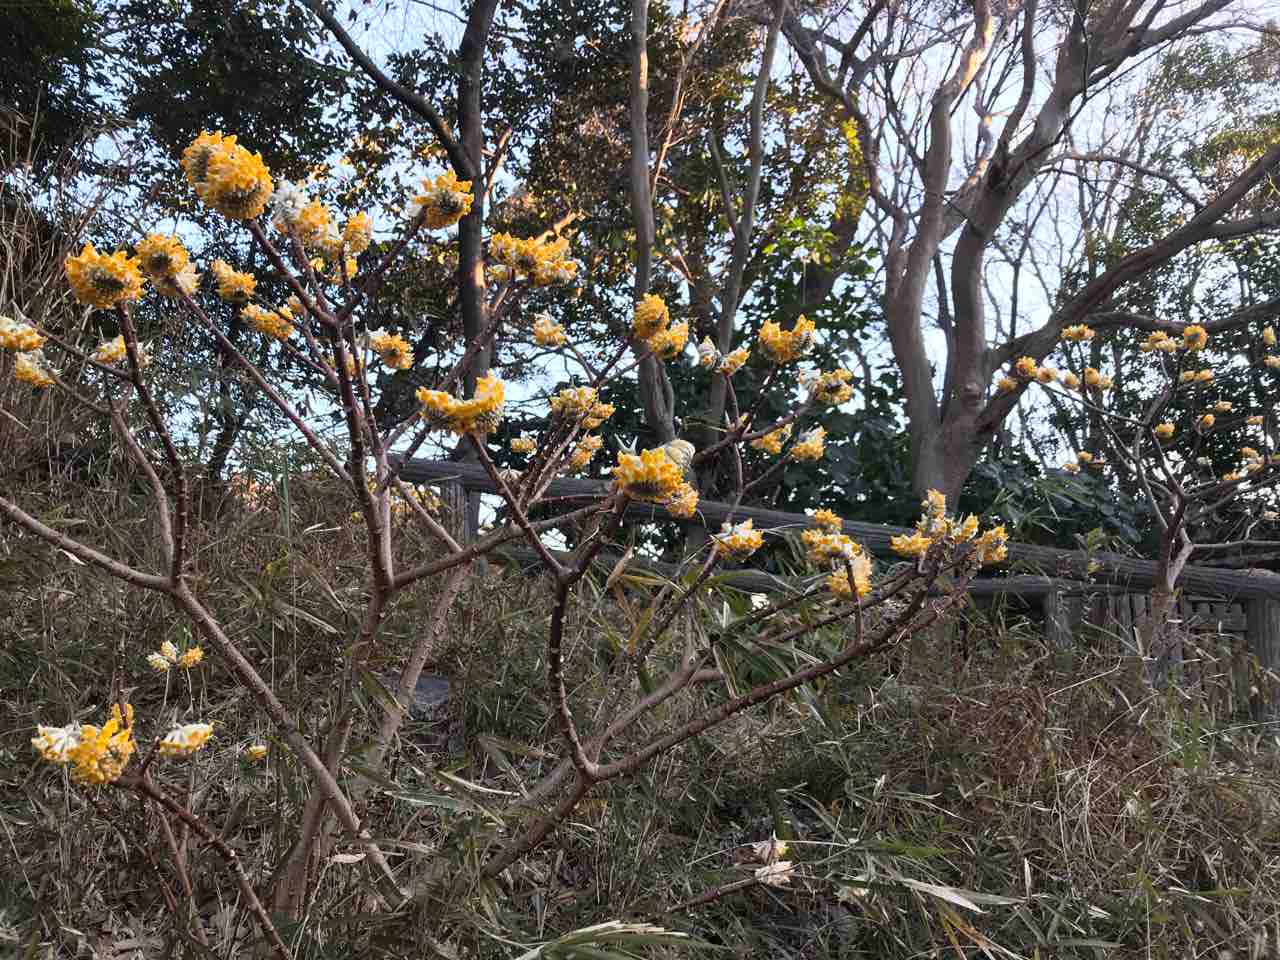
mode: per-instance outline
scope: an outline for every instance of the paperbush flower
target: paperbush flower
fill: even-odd
[[[1170,422],[1162,422],[1154,427],[1154,432],[1157,437],[1161,439],[1169,439],[1175,434],[1175,425]]]
[[[1150,333],[1144,342],[1139,345],[1139,349],[1143,352],[1159,351],[1168,353],[1175,351],[1178,347],[1178,342],[1170,337],[1163,331],[1155,331]]]
[[[827,586],[834,596],[843,600],[853,599],[855,595],[859,599],[866,597],[871,591],[872,560],[864,553],[859,553],[827,578]],[[850,585],[850,568],[853,575],[853,583]]]
[[[227,151],[216,152],[209,160],[207,179],[198,193],[208,205],[229,218],[243,220],[253,219],[262,214],[273,191],[273,183],[268,169],[260,156],[238,145]]]
[[[822,373],[811,381],[808,385],[811,397],[818,403],[830,406],[836,406],[846,402],[852,397],[853,391],[851,384],[853,376],[852,372],[846,369],[841,368],[827,372]]]
[[[1035,378],[1038,370],[1038,366],[1035,360],[1029,356],[1025,356],[1020,358],[1015,364],[1015,371],[1021,379],[1030,380]]]
[[[563,326],[552,321],[550,317],[541,313],[535,320],[532,329],[535,341],[539,345],[553,348],[563,346],[568,339]]]
[[[692,518],[696,512],[698,500],[698,493],[689,483],[685,482],[680,484],[665,502],[665,507],[673,517],[684,519]]]
[[[767,321],[762,325],[759,336],[760,345],[766,356],[774,363],[780,365],[800,358],[812,348],[815,338],[816,326],[803,315],[797,318],[794,328],[789,331],[783,331],[777,322]]]
[[[100,364],[112,365],[124,362],[127,358],[127,348],[123,334],[113,339],[101,342],[94,352],[93,359]],[[140,365],[146,366],[149,360],[144,351],[139,350]]]
[[[472,181],[459,181],[453,171],[449,170],[433,179],[427,178],[421,180],[420,189],[410,196],[407,207],[409,217],[415,220],[421,215],[426,229],[441,229],[455,224],[470,212],[473,202]]]
[[[126,705],[123,715],[118,705],[113,705],[110,717],[102,727],[89,724],[77,726],[73,724],[61,728],[37,726],[37,736],[30,742],[45,761],[72,765],[72,780],[87,785],[101,785],[118,779],[136,748],[133,738],[133,706]]]
[[[264,744],[254,744],[245,748],[244,753],[246,758],[251,762],[259,762],[267,757],[269,750],[268,746]]]
[[[509,444],[509,447],[512,452],[523,454],[533,454],[537,449],[537,442],[535,438],[526,436],[523,436],[512,439]]]
[[[160,753],[167,756],[180,756],[189,755],[203,748],[212,736],[213,728],[211,724],[203,723],[191,723],[172,729],[161,741],[159,745]]]
[[[924,554],[934,543],[933,539],[917,532],[909,535],[898,535],[891,537],[891,549],[900,556],[909,557],[915,557]]]
[[[1058,372],[1055,368],[1048,366],[1041,366],[1036,373],[1036,381],[1042,384],[1049,384],[1057,382]]]
[[[662,448],[667,455],[681,470],[683,474],[687,474],[691,467],[693,459],[696,453],[696,448],[688,441],[677,438],[665,444]]]
[[[810,561],[820,566],[840,563],[851,559],[861,552],[861,547],[845,534],[821,529],[809,529],[802,532],[801,539],[806,549],[807,556]]]
[[[1274,356],[1266,356],[1263,361],[1266,366],[1271,369],[1276,369],[1280,368],[1280,357]]]
[[[291,181],[282,181],[275,189],[271,201],[273,225],[278,232],[285,234],[296,225],[304,209],[309,201],[304,191]]]
[[[1003,375],[997,382],[997,389],[1002,392],[1012,392],[1018,389],[1019,383],[1012,378]]]
[[[654,502],[665,502],[681,491],[684,482],[682,472],[662,448],[643,450],[639,455],[621,452],[612,473],[615,489],[633,499]]]
[[[347,252],[354,255],[358,255],[368,249],[372,240],[372,221],[370,215],[365,212],[358,212],[348,219],[344,225],[342,233],[342,240]]]
[[[137,260],[142,273],[154,281],[175,277],[188,266],[190,261],[189,254],[176,235],[157,234],[150,235],[138,243],[136,250]]]
[[[458,435],[485,435],[494,431],[501,421],[505,398],[505,385],[494,373],[477,379],[475,394],[471,399],[462,400],[442,391],[420,388],[416,395],[423,408],[422,416],[434,425],[443,427]]]
[[[1232,412],[1233,408],[1233,404],[1228,401],[1216,401],[1213,406],[1213,412],[1222,414]]]
[[[841,518],[832,511],[828,509],[819,509],[814,513],[813,518],[815,523],[819,528],[828,532],[840,532],[843,526],[843,522]]]
[[[7,316],[0,316],[0,348],[22,352],[38,350],[44,345],[45,339],[34,327],[24,322],[17,322]]]
[[[752,520],[748,519],[738,524],[723,523],[720,533],[712,535],[713,547],[717,555],[723,559],[734,561],[745,560],[764,545],[762,532],[754,529]]]
[[[1269,347],[1274,347],[1277,343],[1277,335],[1274,327],[1269,325],[1262,330],[1262,339],[1264,344]]]
[[[55,372],[44,356],[42,350],[32,350],[15,354],[14,371],[15,379],[41,389],[51,386],[55,382],[54,377]]]
[[[999,525],[981,534],[975,542],[975,551],[978,562],[983,565],[1001,562],[1007,558],[1008,552],[1007,546],[1008,537],[1003,525]]]
[[[376,354],[387,367],[394,370],[407,370],[412,368],[414,361],[412,347],[404,338],[397,334],[389,334],[382,330],[377,330],[369,333],[368,344],[369,348]]]
[[[792,424],[787,424],[751,441],[749,445],[753,448],[775,456],[781,453],[785,442],[792,432]]]
[[[256,278],[251,274],[237,271],[221,259],[215,259],[210,266],[215,282],[218,296],[225,301],[239,305],[247,303],[252,296],[256,287]]]
[[[719,351],[708,336],[701,343],[698,348],[698,361],[700,366],[709,369],[714,369],[719,362],[721,355]]]
[[[1062,331],[1061,336],[1063,340],[1074,342],[1083,342],[1092,340],[1095,335],[1095,331],[1091,328],[1084,324],[1077,324],[1065,327]]]
[[[174,275],[154,278],[153,283],[156,289],[162,296],[172,299],[180,299],[184,296],[192,296],[199,286],[200,275],[192,264],[189,263]]]
[[[1094,459],[1093,454],[1087,451],[1081,451],[1077,453],[1077,460],[1081,463],[1091,463]]]
[[[800,461],[819,460],[823,455],[824,451],[825,429],[821,427],[816,427],[801,437],[800,441],[791,448],[790,454],[793,459]]]
[[[550,399],[549,404],[552,414],[577,422],[586,429],[595,429],[615,413],[615,405],[598,402],[598,393],[594,388],[584,387],[564,389]]]
[[[1208,338],[1207,330],[1202,325],[1190,325],[1184,328],[1182,336],[1182,345],[1187,351],[1194,352],[1200,351],[1206,346]]]
[[[310,250],[320,248],[326,239],[332,226],[332,214],[326,205],[318,200],[310,200],[298,212],[291,225],[296,232],[305,249]]]
[[[1213,427],[1216,421],[1213,414],[1206,413],[1199,418],[1198,423],[1199,428],[1203,430]]]
[[[679,355],[684,349],[688,339],[689,325],[685,322],[670,325],[645,341],[646,345],[654,355],[661,359],[671,359]]]
[[[202,648],[198,646],[193,646],[184,651],[178,660],[178,665],[185,669],[191,669],[203,662],[204,652]]]
[[[1080,469],[1079,463],[1074,461],[1069,461],[1062,463],[1060,468],[1066,472],[1073,474],[1079,473]]]
[[[139,299],[143,289],[143,280],[138,261],[121,251],[108,255],[99,254],[92,244],[86,243],[79,255],[66,257],[65,267],[70,285],[78,301],[102,309],[111,309],[121,304]]]
[[[668,307],[660,296],[651,293],[646,295],[635,305],[633,320],[633,334],[637,340],[647,341],[666,328],[670,320]]]
[[[1262,415],[1251,415],[1246,418],[1246,424],[1252,426],[1260,426],[1264,424],[1264,419]]]
[[[568,460],[568,466],[571,471],[578,471],[584,469],[590,462],[603,445],[600,437],[596,435],[587,435],[581,439]]]
[[[1069,371],[1061,374],[1060,379],[1061,385],[1067,389],[1074,390],[1078,390],[1081,385],[1081,379],[1075,374]]]
[[[266,336],[282,341],[289,339],[294,334],[294,328],[287,318],[280,312],[263,308],[254,304],[248,304],[241,309],[241,316],[247,321],[259,332]]]
[[[720,357],[715,367],[715,372],[732,377],[748,360],[751,352],[745,347],[739,347],[728,354]]]

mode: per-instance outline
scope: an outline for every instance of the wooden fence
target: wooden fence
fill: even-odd
[[[1064,550],[1011,542],[1004,576],[975,579],[968,588],[971,596],[993,600],[1012,597],[1043,612],[1047,641],[1063,648],[1083,631],[1099,643],[1133,644],[1134,628],[1149,611],[1149,594],[1157,579],[1156,563],[1111,553]],[[1181,578],[1177,616],[1189,638],[1182,652],[1184,676],[1206,662],[1205,644],[1217,647],[1234,642],[1236,665],[1229,668],[1242,695],[1257,687],[1251,678],[1259,672],[1280,674],[1280,575],[1266,570],[1234,570],[1188,564]],[[468,491],[496,493],[496,487],[480,464],[414,459],[405,464],[401,474],[406,481],[460,487]],[[813,525],[812,517],[754,507],[733,507],[727,503],[699,500],[698,516],[713,531],[726,519],[752,519],[757,529],[799,531]],[[891,556],[890,538],[910,532],[907,528],[845,521],[842,529],[874,555]],[[797,589],[797,581],[763,572],[744,570],[727,573],[727,581],[746,590],[765,592]],[[602,481],[566,478],[554,480],[546,493],[551,497],[593,496],[605,489]],[[627,515],[638,520],[668,518],[661,506],[632,502]],[[657,572],[672,573],[675,569],[649,563]]]

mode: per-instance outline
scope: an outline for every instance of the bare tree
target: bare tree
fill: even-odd
[[[1198,202],[1184,176],[1142,153],[1146,135],[1091,143],[1090,113],[1103,94],[1128,90],[1189,37],[1268,32],[1247,22],[1247,4],[1230,0],[1175,4],[1159,0],[1112,0],[1088,5],[1022,0],[999,5],[977,0],[968,9],[946,8],[918,0],[876,0],[860,12],[790,10],[782,30],[817,91],[831,100],[860,129],[877,233],[884,257],[884,312],[906,399],[915,486],[956,495],[986,445],[1016,406],[1021,390],[992,395],[989,384],[1000,367],[1025,354],[1039,361],[1052,350],[1063,327],[1096,318],[1116,293],[1196,245],[1275,229],[1280,209],[1248,206],[1280,166],[1280,145],[1267,148],[1209,198]],[[1047,200],[1058,187],[1068,157],[1075,176],[1088,180],[1126,167],[1175,185],[1185,211],[1180,224],[1109,263],[1078,288],[1065,287],[1060,272],[1041,267],[1040,316],[1024,333],[1001,314],[992,275],[1009,276],[1009,260],[1035,267],[1038,251],[1030,240],[1002,250],[1011,220],[1033,229]],[[943,333],[943,351],[931,350],[927,326],[931,309]],[[1078,257],[1081,236],[1055,238]],[[1015,289],[1032,270],[1013,274]]]

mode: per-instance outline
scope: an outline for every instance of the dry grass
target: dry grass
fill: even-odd
[[[689,931],[742,957],[901,957],[988,952],[988,956],[1275,956],[1279,919],[1280,806],[1273,731],[1256,723],[1234,724],[1178,697],[1132,704],[1115,681],[1117,663],[1081,656],[1064,663],[1046,655],[1029,624],[980,623],[968,632],[972,657],[947,675],[902,656],[896,681],[885,684],[882,662],[757,711],[590,798],[551,844],[510,869],[495,885],[480,880],[481,853],[517,826],[494,811],[544,773],[558,746],[543,692],[544,586],[494,565],[459,599],[433,669],[455,683],[466,736],[456,754],[410,728],[366,812],[416,899],[400,913],[368,913],[365,874],[343,848],[318,870],[304,921],[281,928],[300,956],[517,956],[526,945],[609,919],[649,920]],[[260,767],[242,761],[239,748],[272,734],[215,662],[195,673],[191,685],[149,672],[142,658],[166,639],[184,640],[182,621],[169,609],[6,529],[0,535],[0,583],[9,602],[0,617],[0,838],[14,867],[0,893],[0,944],[37,946],[35,955],[205,956],[204,948],[175,934],[155,879],[168,871],[155,819],[124,794],[70,789],[59,770],[38,764],[26,743],[36,722],[97,714],[118,679],[143,716],[164,720],[212,719],[218,748],[167,775],[244,859],[254,882],[264,887],[290,845],[306,789],[284,750]],[[198,565],[202,587],[287,705],[312,718],[327,718],[361,590],[360,547],[320,486],[279,482],[266,509],[228,514],[203,530]],[[32,485],[19,498],[48,517],[72,501],[103,538],[147,553],[145,504],[108,468],[92,486]],[[604,681],[625,620],[611,597],[582,596],[571,635],[577,702],[605,716]],[[240,956],[250,927],[215,857],[181,837],[213,955]],[[796,871],[789,885],[716,891],[752,875],[748,847],[775,832],[789,840]],[[380,665],[393,665],[430,611],[432,593],[427,589],[404,595],[388,619]],[[771,668],[743,652],[725,668],[746,679]],[[376,690],[360,697],[368,716],[377,718]],[[669,943],[633,955],[672,955]],[[683,624],[697,633],[708,610]]]

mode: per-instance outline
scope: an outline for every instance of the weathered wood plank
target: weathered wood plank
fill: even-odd
[[[1008,568],[1068,579],[1103,581],[1137,589],[1147,589],[1156,583],[1156,563],[1111,553],[1072,551],[1011,542]],[[1265,598],[1280,603],[1280,575],[1268,571],[1228,570],[1188,564],[1180,580],[1181,587],[1190,592],[1227,598]],[[435,483],[455,478],[468,488],[492,493],[497,489],[479,464],[414,459],[403,465],[402,478],[413,483]],[[701,500],[698,512],[707,526],[714,529],[727,518],[752,519],[759,529],[799,531],[813,524],[807,516],[751,507],[732,508],[730,504]],[[846,521],[843,530],[876,555],[890,554],[890,538],[910,531],[906,528]],[[565,478],[553,481],[547,494],[553,497],[598,496],[605,486],[603,481]],[[638,519],[666,517],[664,509],[653,505],[632,503],[627,514]]]

